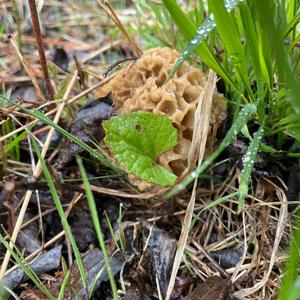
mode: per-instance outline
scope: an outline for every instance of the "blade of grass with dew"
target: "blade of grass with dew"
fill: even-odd
[[[237,135],[248,121],[253,117],[256,112],[257,108],[254,103],[250,103],[245,106],[240,112],[238,116],[234,122],[223,140],[219,146],[200,166],[195,169],[180,183],[173,188],[165,194],[164,199],[168,199],[185,189],[192,181],[209,167],[213,162],[231,142],[235,139]]]
[[[111,168],[112,170],[118,174],[123,174],[122,172],[117,166],[107,159],[106,159],[104,151],[100,148],[97,149],[100,151],[102,150],[102,153],[97,152],[97,151],[85,143],[80,140],[76,137],[68,132],[58,125],[54,123],[51,119],[44,115],[40,111],[36,110],[31,110],[26,108],[12,100],[0,95],[0,97],[13,105],[17,106],[19,108],[28,114],[36,118],[42,122],[54,128],[70,140],[75,143],[88,152],[94,157],[100,161],[101,163],[107,167]]]
[[[200,27],[197,29],[196,33],[193,38],[189,41],[186,47],[182,53],[180,53],[180,55],[174,66],[169,74],[167,80],[166,78],[166,82],[173,77],[176,72],[184,62],[203,42],[204,45],[204,42],[207,38],[209,34],[215,27],[215,23],[212,15],[211,15],[205,20],[204,20]],[[204,59],[200,56],[203,60],[204,62]]]
[[[104,237],[101,227],[98,215],[97,210],[96,204],[90,186],[81,158],[78,156],[76,156],[76,160],[79,167],[80,172],[85,190],[89,208],[90,210],[93,222],[97,236],[103,255],[111,287],[114,300],[118,300],[119,298],[117,293],[117,289],[116,284],[113,273],[110,263],[110,258],[109,258],[107,249],[105,244]]]
[[[191,40],[195,35],[197,31],[196,28],[190,19],[185,15],[181,9],[174,0],[163,0],[164,5],[168,10],[174,21],[187,40]],[[206,65],[212,69],[227,82],[236,90],[237,89],[234,83],[229,75],[222,66],[213,54],[206,42],[198,44],[196,48],[194,49],[201,59]],[[171,72],[175,75],[175,66]],[[193,44],[189,45],[194,48]],[[169,78],[173,75],[169,75],[168,79]],[[178,69],[179,66],[176,67]]]
[[[46,180],[52,197],[56,207],[64,229],[65,233],[71,244],[80,274],[83,286],[87,293],[87,282],[84,267],[84,265],[77,246],[69,224],[68,223],[66,216],[64,211],[56,188],[54,184],[49,171],[44,160],[41,155],[38,145],[31,133],[31,132],[27,131],[30,135],[35,151],[41,163],[41,167],[43,171]]]
[[[240,213],[243,208],[245,197],[248,192],[248,186],[252,171],[255,161],[256,157],[264,131],[264,121],[263,123],[260,127],[256,133],[255,131],[252,141],[251,141],[246,153],[242,159],[243,163],[243,168],[240,181],[239,188],[238,193],[239,191],[238,208],[238,213]]]
[[[50,292],[48,290],[39,278],[31,268],[29,264],[22,258],[12,249],[9,246],[9,244],[2,235],[1,233],[0,235],[0,241],[4,246],[11,254],[17,263],[31,280],[32,280],[36,287],[41,290],[42,293],[46,295],[50,300],[54,299]],[[5,284],[5,278],[4,276],[4,280],[0,282],[0,290],[2,284]]]

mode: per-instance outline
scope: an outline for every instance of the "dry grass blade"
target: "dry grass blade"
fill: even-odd
[[[142,50],[141,50],[133,39],[129,34],[122,23],[119,19],[117,15],[112,8],[108,0],[97,0],[98,3],[105,11],[111,18],[116,25],[126,37],[131,45],[131,46],[136,53],[141,56],[143,54]]]
[[[28,205],[32,195],[32,190],[28,190],[25,195],[25,196],[18,218],[15,225],[13,233],[11,237],[10,247],[13,248],[15,242],[19,233]],[[59,105],[55,116],[53,122],[57,124],[60,118],[62,113],[65,106],[66,101],[69,96],[72,89],[76,81],[78,75],[76,70],[73,76],[64,95],[63,100]],[[54,128],[50,128],[49,132],[46,139],[44,146],[42,150],[41,157],[44,158],[47,152],[54,132]],[[4,258],[0,271],[0,279],[2,278],[6,271],[11,255],[9,251],[7,251]],[[34,177],[38,177],[42,172],[40,160],[35,168],[33,175]]]
[[[261,281],[260,281],[250,288],[244,289],[240,291],[234,293],[233,295],[239,299],[244,299],[248,296],[252,294],[265,286],[268,281],[274,265],[275,261],[277,258],[276,256],[280,241],[284,233],[285,225],[288,216],[287,203],[287,199],[284,191],[280,188],[270,181],[267,182],[274,186],[278,198],[281,199],[281,205],[279,217],[278,219],[276,232],[274,242],[270,259],[268,269]]]
[[[207,83],[203,89],[200,96],[202,101],[200,101],[198,105],[200,108],[196,110],[195,121],[194,133],[193,138],[193,144],[191,147],[191,157],[196,158],[194,157],[198,152],[198,165],[200,165],[203,159],[208,131],[211,111],[211,106],[213,97],[213,92],[215,88],[216,80],[216,74],[212,71],[210,71]],[[180,265],[186,245],[189,232],[194,210],[196,194],[197,182],[197,177],[194,183],[192,194],[187,208],[176,252],[172,271],[165,299],[168,300],[170,299],[173,288],[174,288],[176,276],[179,269]],[[195,137],[198,133],[199,138]]]
[[[203,105],[198,105],[196,112],[195,111],[194,129],[191,147],[189,151],[188,162],[188,169],[189,171],[196,166],[197,161],[201,163],[204,155],[207,136],[208,136],[210,116],[212,101],[217,78],[215,73],[212,70],[209,74],[207,82],[204,88],[204,92],[200,94],[200,99],[199,103]]]
[[[123,192],[118,190],[100,187],[92,185],[90,187],[92,191],[96,192],[97,193],[120,197],[124,198],[143,199],[149,199],[154,197],[158,194],[156,193],[146,192],[144,193],[134,194]],[[83,185],[79,185],[80,188],[84,189]]]
[[[23,56],[18,47],[14,37],[13,36],[9,36],[9,39],[11,44],[15,50],[18,57],[24,69],[30,78],[39,98],[40,98],[45,102],[46,100],[40,88],[36,78],[28,67],[23,57]]]

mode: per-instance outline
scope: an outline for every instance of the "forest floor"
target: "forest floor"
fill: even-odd
[[[80,154],[93,193],[119,299],[164,299],[171,286],[170,299],[271,299],[277,292],[284,262],[286,261],[290,230],[290,213],[296,208],[298,173],[295,169],[296,160],[278,155],[258,154],[252,176],[252,181],[242,212],[237,214],[237,191],[241,174],[242,158],[248,146],[242,134],[237,137],[198,181],[196,189],[191,186],[166,201],[158,192],[141,192],[124,177],[105,167],[88,153],[78,149],[57,131],[50,131],[51,127],[1,99],[0,114],[1,176],[0,217],[2,240],[0,247],[0,259],[8,256],[7,246],[19,220],[22,224],[17,233],[17,246],[8,265],[4,268],[6,292],[16,299],[48,299],[45,289],[55,298],[66,299],[97,299],[113,299],[113,292],[96,231],[75,154]],[[102,119],[103,108],[95,106],[89,110],[85,102],[95,100],[97,91],[112,72],[108,73],[117,62],[125,60],[121,66],[132,63],[130,59],[138,54],[131,43],[97,2],[79,1],[40,1],[43,6],[39,14],[48,69],[56,100],[49,100],[37,49],[28,6],[14,8],[14,1],[2,1],[0,15],[2,29],[0,45],[0,79],[2,94],[28,109],[38,109],[62,127],[85,141],[86,129],[76,115],[85,106],[88,121],[93,120],[90,130],[96,134]],[[114,11],[143,51],[158,42],[149,39],[156,33],[144,29],[146,24],[156,24],[155,16],[148,11],[144,11],[146,18],[142,17],[135,5],[125,3],[115,7]],[[63,226],[46,179],[38,162],[39,158],[26,128],[30,129],[41,150],[83,261],[86,278],[82,278],[76,254]],[[213,138],[217,146],[230,126],[228,118],[217,128]],[[173,47],[176,33],[174,28],[168,46]],[[178,246],[184,251],[180,259],[175,254]],[[192,226],[186,228],[185,221],[192,217]],[[28,197],[29,203],[22,213],[24,202]],[[189,206],[194,196],[195,202],[191,212]],[[218,82],[218,91],[222,93],[222,82]],[[187,240],[181,239],[188,230]],[[25,279],[24,272],[33,276]],[[30,267],[24,262],[32,260]],[[289,195],[285,192],[289,185]]]

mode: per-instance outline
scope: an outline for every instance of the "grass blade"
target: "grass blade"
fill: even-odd
[[[238,1],[225,1],[225,5],[222,1],[216,0],[209,0],[208,2],[210,10],[212,11],[219,34],[225,48],[234,66],[242,79],[247,90],[253,100],[253,94],[252,90],[250,86],[250,82],[247,71],[245,58],[237,23],[235,16],[231,12],[236,5],[237,7]]]
[[[41,163],[41,167],[43,171],[50,191],[54,202],[61,220],[65,233],[68,239],[70,240],[77,264],[84,288],[87,289],[87,282],[84,269],[84,265],[82,260],[77,246],[71,230],[70,225],[69,225],[64,211],[59,197],[57,191],[57,190],[54,184],[49,171],[44,160],[42,159],[40,151],[36,141],[35,142],[34,136],[33,138],[30,132],[31,138],[36,153]]]
[[[248,190],[248,186],[252,171],[256,157],[258,149],[259,149],[261,138],[262,140],[264,129],[264,122],[260,127],[257,132],[254,133],[254,136],[248,148],[246,153],[243,158],[243,169],[240,182],[239,189],[238,211],[239,214],[241,210],[242,210],[244,202],[245,196],[247,194]]]
[[[0,241],[11,254],[17,263],[23,270],[30,279],[34,282],[35,286],[41,290],[49,299],[54,299],[50,292],[47,289],[39,278],[31,268],[29,264],[22,258],[12,249],[10,248],[9,244],[1,234],[0,235]],[[4,276],[4,280],[0,282],[0,295],[1,297],[3,292],[1,284],[2,285],[3,283],[5,287],[5,278]]]
[[[173,19],[176,24],[187,40],[193,39],[197,31],[195,26],[190,20],[183,12],[174,0],[163,0],[164,5],[165,5]],[[192,49],[196,51],[196,52],[204,63],[218,74],[236,90],[239,91],[229,75],[224,69],[217,59],[215,57],[205,41],[201,43],[196,46],[196,50],[192,44],[191,45]],[[199,27],[199,31],[201,30]]]
[[[24,139],[27,134],[26,131],[24,131],[15,138],[10,142],[9,143],[5,148],[5,152],[8,153],[12,151],[15,147],[18,147],[20,142]]]
[[[69,269],[66,274],[64,278],[60,288],[59,293],[57,300],[63,300],[64,298],[64,294],[66,286],[69,284],[71,275],[71,270]]]
[[[85,190],[88,203],[92,218],[94,226],[100,246],[104,257],[105,265],[107,270],[110,283],[113,295],[114,300],[118,300],[119,298],[117,293],[117,289],[112,269],[110,263],[110,258],[109,258],[104,239],[104,236],[101,227],[98,215],[95,201],[93,195],[92,191],[91,191],[89,182],[87,178],[86,172],[82,163],[82,161],[78,155],[76,158],[79,168]]]
[[[203,212],[224,202],[225,202],[239,194],[237,193],[239,192],[235,192],[217,199],[205,205],[205,206],[193,219],[191,224],[191,228],[190,231],[193,228],[197,220],[199,220],[200,216]]]
[[[290,247],[288,255],[289,259],[286,264],[285,268],[285,272],[283,277],[279,295],[278,300],[294,300],[299,299],[299,294],[295,294],[295,287],[299,292],[299,284],[297,287],[295,283],[299,283],[298,271],[300,254],[299,250],[300,240],[300,211],[299,209],[295,217],[294,228],[292,236],[290,243]]]

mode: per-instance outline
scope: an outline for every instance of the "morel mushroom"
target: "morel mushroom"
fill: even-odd
[[[99,90],[97,96],[103,97],[111,91],[115,108],[119,113],[124,114],[132,113],[138,111],[143,111],[166,115],[171,119],[173,126],[178,129],[178,143],[176,147],[169,151],[162,154],[158,158],[158,163],[178,176],[182,174],[187,166],[188,150],[190,147],[192,140],[194,125],[194,114],[199,101],[200,94],[206,81],[205,77],[202,71],[184,62],[172,78],[165,85],[164,83],[178,58],[179,54],[177,51],[169,48],[154,48],[147,51],[137,60],[123,69],[106,85]],[[221,94],[215,93],[213,103],[213,109],[210,124],[213,125],[221,123],[226,116],[226,103]]]

